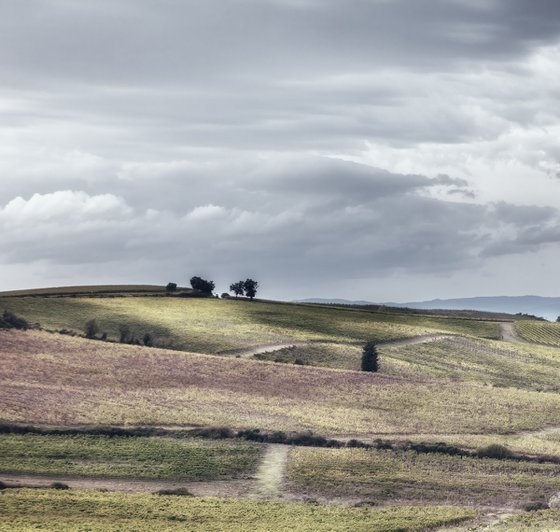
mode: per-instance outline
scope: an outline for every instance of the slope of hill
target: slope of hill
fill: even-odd
[[[279,503],[270,511],[295,529],[302,530],[300,515],[310,515],[309,530],[325,526],[327,513],[336,531],[360,519],[366,530],[389,529],[422,530],[436,522],[484,514],[483,520],[466,522],[465,531],[494,522],[497,511],[507,515],[527,505],[541,505],[560,489],[560,349],[529,343],[535,341],[558,343],[557,324],[487,320],[407,311],[257,301],[159,297],[98,292],[94,295],[0,297],[0,312],[6,309],[42,326],[42,330],[0,329],[0,442],[9,452],[0,467],[0,483],[15,485],[47,486],[53,480],[73,484],[66,506],[53,491],[8,489],[2,498],[6,515],[23,525],[58,522],[98,526],[109,508],[122,509],[122,525],[160,525],[153,515],[126,522],[126,514],[174,504],[170,495],[103,494],[89,514],[71,512],[84,501],[89,509],[95,496],[84,490],[98,488],[120,491],[149,491],[162,481],[197,495],[184,500],[190,511],[204,507],[203,529],[210,529],[223,519],[246,527],[254,501],[206,502],[200,496],[275,498],[291,501],[320,501],[319,505]],[[378,373],[359,371],[363,342],[377,339],[380,364]],[[149,331],[162,348],[118,343],[123,325],[136,340]],[[100,324],[96,339],[83,338],[85,322],[94,319]],[[161,522],[176,520],[179,528],[192,518],[174,511]],[[407,524],[397,527],[399,516],[407,513],[406,503],[416,507]],[[334,503],[360,506],[342,517]],[[442,503],[453,505],[448,512],[436,506]],[[372,501],[388,508],[372,508]],[[207,438],[227,438],[221,443]]]
[[[416,315],[376,313],[361,309],[344,309],[259,301],[186,298],[140,297],[94,297],[56,298],[48,297],[20,298],[0,298],[0,311],[9,310],[49,330],[64,330],[83,334],[86,322],[95,318],[101,332],[107,332],[109,339],[119,340],[121,326],[129,327],[131,335],[141,340],[146,332],[153,335],[156,346],[205,353],[217,353],[254,346],[303,341],[358,342],[404,338],[441,332],[472,335],[489,338],[499,338],[499,326],[495,323],[472,320],[451,319]]]

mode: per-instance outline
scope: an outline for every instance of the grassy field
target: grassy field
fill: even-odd
[[[333,531],[391,532],[424,530],[458,522],[475,516],[476,512],[470,509],[446,507],[349,508],[338,506],[328,506],[226,499],[171,497],[148,495],[87,492],[64,492],[52,490],[33,490],[19,489],[7,491],[0,496],[0,530],[28,530],[34,528],[57,530],[130,530],[145,531],[162,530],[217,531],[244,532],[248,530],[259,531],[298,531],[302,532]]]
[[[410,379],[421,377],[441,378],[475,382],[500,387],[509,387],[556,392],[560,391],[560,351],[550,348],[477,339],[468,337],[455,337],[422,344],[406,346],[380,346],[379,350],[383,373]]]
[[[28,434],[24,435],[0,435],[0,472],[57,475],[77,475],[85,477],[137,478],[146,479],[177,479],[189,481],[241,478],[250,476],[255,471],[259,450],[258,446],[247,443],[219,442],[204,440],[177,440],[161,438],[126,437],[41,435]]]
[[[560,354],[558,350],[545,347],[500,342],[469,337],[455,337],[411,345],[379,345],[380,374],[396,376],[411,380],[422,378],[468,381],[500,387],[511,387],[543,391],[560,391]],[[254,358],[292,364],[296,362],[312,366],[354,370],[360,370],[361,365],[362,349],[360,345],[337,344],[324,342],[292,347],[275,352],[259,354]]]
[[[86,322],[94,318],[111,339],[118,339],[119,326],[127,324],[135,336],[141,338],[146,332],[153,335],[157,346],[204,353],[213,353],[265,344],[294,341],[361,342],[371,339],[382,340],[445,332],[465,334],[493,338],[499,338],[499,326],[492,322],[436,317],[375,313],[369,311],[254,301],[183,298],[129,297],[106,298],[0,298],[0,311],[7,309],[47,329],[54,330],[67,329],[83,334]]]
[[[533,531],[552,532],[556,532],[560,530],[560,509],[544,510],[522,514],[517,516],[511,517],[492,529],[498,532],[528,532]]]
[[[328,449],[296,448],[292,451],[288,474],[289,487],[297,492],[334,497],[347,497],[384,502],[388,501],[460,504],[491,506],[518,506],[533,501],[547,499],[560,489],[560,465],[502,460],[458,457],[439,454],[418,454],[413,451],[396,451],[353,449]]]
[[[523,320],[515,322],[515,330],[522,338],[530,342],[538,343],[558,347],[560,347],[560,323],[555,323],[536,321]]]
[[[560,423],[560,394],[554,394],[433,379],[407,379],[376,374],[335,370],[193,354],[94,341],[37,331],[18,332],[0,330],[0,354],[2,361],[0,376],[0,409],[4,421],[62,425],[77,424],[184,424],[223,425],[239,428],[255,427],[273,430],[312,430],[321,434],[424,433],[502,433],[536,429]]]
[[[158,293],[162,294],[166,292],[166,287],[158,285],[85,285],[81,286],[77,286],[57,287],[6,291],[0,292],[0,298],[7,297],[32,297],[55,296],[88,295],[113,294]]]

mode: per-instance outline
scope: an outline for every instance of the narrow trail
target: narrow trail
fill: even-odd
[[[381,347],[386,346],[391,347],[395,346],[395,347],[412,345],[432,342],[440,340],[454,338],[458,335],[448,334],[432,334],[430,335],[424,335],[401,339],[380,341],[377,345]]]
[[[58,475],[3,474],[0,477],[0,481],[11,487],[48,487],[55,482],[63,483],[74,489],[104,490],[133,493],[150,493],[165,489],[185,488],[191,493],[196,496],[239,497],[245,497],[252,489],[253,481],[249,480],[204,481],[196,482],[182,482],[178,480],[149,480],[105,478],[88,478]]]
[[[289,343],[275,344],[257,346],[245,349],[239,349],[219,352],[218,355],[225,356],[235,356],[241,358],[251,358],[256,355],[267,353],[272,353],[286,349],[306,346],[310,344],[310,342],[293,342]]]
[[[239,349],[219,352],[218,354],[224,356],[235,356],[241,358],[251,358],[258,354],[272,353],[286,349],[309,346],[314,342],[291,342],[285,343],[262,345],[244,349]],[[405,346],[431,342],[455,337],[458,335],[448,334],[432,334],[430,335],[423,335],[400,339],[379,341],[378,346]],[[352,341],[349,345],[356,345]]]
[[[527,342],[520,337],[515,330],[514,322],[502,322],[499,324],[500,328],[500,336],[501,340],[514,343],[531,344]]]
[[[449,525],[444,525],[443,527],[434,529],[434,530],[444,532],[463,532],[467,531],[474,532],[483,532],[496,530],[505,520],[521,513],[521,511],[517,509],[502,508],[493,510],[489,513],[485,513],[480,517],[449,527]]]
[[[291,446],[279,444],[268,444],[263,458],[258,468],[256,475],[256,484],[252,493],[252,498],[276,499],[281,497],[282,485],[286,472],[290,447]]]

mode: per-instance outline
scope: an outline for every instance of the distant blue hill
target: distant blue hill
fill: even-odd
[[[496,296],[450,299],[436,299],[428,301],[407,302],[403,303],[387,302],[382,304],[394,307],[404,307],[416,309],[474,310],[492,312],[513,314],[522,313],[543,317],[554,322],[560,314],[560,297],[546,297],[530,296]],[[380,304],[371,302],[337,299],[312,298],[297,302],[356,305]]]

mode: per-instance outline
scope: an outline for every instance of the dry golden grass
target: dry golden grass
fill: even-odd
[[[374,374],[260,362],[249,360],[200,355],[92,341],[36,331],[0,331],[0,356],[3,361],[0,376],[0,403],[3,420],[13,422],[67,424],[181,424],[226,425],[236,428],[257,427],[265,429],[299,430],[310,429],[323,434],[420,433],[493,433],[536,429],[549,425],[560,424],[560,395],[505,388],[494,388],[477,384],[425,379],[410,380]]]

